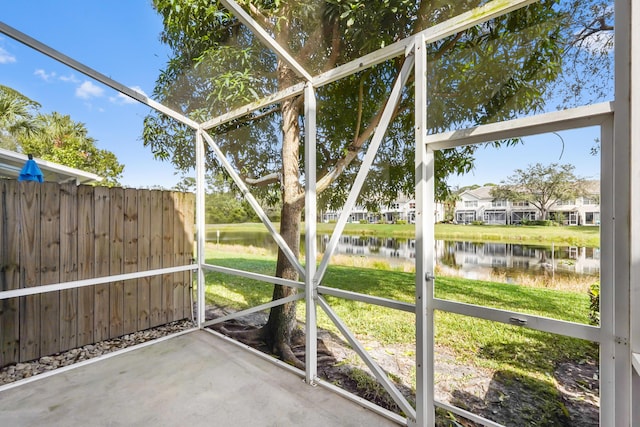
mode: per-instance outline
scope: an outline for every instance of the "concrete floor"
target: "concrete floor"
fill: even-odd
[[[34,381],[0,392],[0,426],[200,426],[391,426],[396,424],[322,387],[308,387],[298,376],[207,332],[195,331],[142,348]]]

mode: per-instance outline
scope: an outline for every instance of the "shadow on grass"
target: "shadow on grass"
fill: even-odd
[[[556,378],[559,384],[559,389],[554,386],[552,379],[544,381],[525,376],[518,375],[506,370],[495,371],[484,396],[480,397],[460,389],[453,390],[451,397],[451,403],[460,408],[507,426],[524,426],[528,425],[545,426],[590,427],[599,425],[599,408],[594,402],[576,398],[562,391],[567,378]],[[447,414],[449,418],[454,418],[461,425],[476,425],[451,414]],[[442,425],[457,425],[444,423]]]

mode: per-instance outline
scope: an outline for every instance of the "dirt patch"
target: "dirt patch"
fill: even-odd
[[[555,391],[538,380],[516,376],[512,373],[461,364],[448,348],[437,347],[435,353],[435,399],[458,407],[507,426],[520,426],[524,425],[594,427],[599,425],[599,380],[598,365],[594,360],[581,363],[560,363],[549,380],[557,384]],[[374,380],[367,366],[345,340],[327,331],[318,331],[318,374],[320,378],[392,411],[401,413],[393,400]],[[376,342],[361,340],[362,344],[368,353],[387,374],[398,389],[412,403],[415,399],[415,391],[412,385],[415,377],[415,349],[413,345],[399,345],[383,346]],[[224,324],[230,330],[248,330],[258,327],[266,322],[266,313],[256,313]],[[476,424],[439,409],[437,426],[476,426]],[[220,309],[211,309],[207,311],[207,318],[215,318],[229,313]],[[293,349],[297,353],[304,356],[304,346],[300,344]],[[268,353],[268,349],[264,346],[259,350]]]

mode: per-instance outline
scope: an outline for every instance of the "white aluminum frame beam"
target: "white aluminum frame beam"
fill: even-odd
[[[295,72],[298,76],[302,77],[307,81],[312,81],[312,76],[293,57],[269,35],[267,31],[261,26],[233,0],[221,0],[221,3],[228,9],[245,25],[250,28],[253,33],[272,51]]]
[[[437,150],[507,139],[563,130],[602,125],[602,123],[613,115],[614,107],[614,102],[605,102],[597,104],[541,114],[534,116],[521,118],[477,126],[469,128],[429,135],[425,137],[424,142],[429,145],[432,149]]]
[[[298,293],[266,303],[246,309],[242,310],[214,319],[207,321],[203,323],[202,327],[206,327],[224,322],[230,320],[242,317],[246,315],[261,311],[285,304],[289,302],[300,300],[304,298],[304,294]]]
[[[276,230],[273,224],[257,201],[238,174],[234,169],[224,154],[219,147],[208,133],[203,131],[202,133],[206,140],[218,159],[241,192],[247,201],[252,207],[263,223],[271,235],[274,240],[283,252],[291,264],[298,272],[304,280],[305,275],[305,270],[299,261],[282,237]]]
[[[304,93],[307,83],[299,83],[260,100],[236,109],[215,118],[202,123],[201,128],[207,130],[211,129],[246,115],[254,111]]]
[[[27,35],[0,21],[0,32],[33,49],[59,62],[64,64],[89,77],[115,90],[172,118],[194,129],[198,129],[199,124],[193,120],[169,108],[122,84],[87,66],[34,39]]]
[[[336,288],[324,286],[318,286],[318,293],[321,295],[327,295],[354,301],[361,302],[406,312],[415,313],[415,305],[413,304],[390,299],[368,295]]]
[[[426,43],[430,43],[482,23],[506,13],[512,12],[533,3],[539,0],[492,0],[494,1],[424,30],[417,34],[423,37]],[[405,55],[412,50],[415,36],[411,36],[348,63],[316,76],[304,77],[317,88],[378,64],[400,55]],[[202,128],[207,130],[242,116],[263,107],[297,95],[303,92],[305,83],[300,83],[258,101],[248,104],[230,112],[202,123]],[[306,71],[287,52],[278,45],[268,33],[233,0],[223,0],[223,4],[238,17],[245,25],[254,30],[267,47],[271,49],[283,59],[289,58],[292,63],[286,62],[302,76]]]
[[[193,270],[196,266],[192,264],[179,266],[120,274],[66,282],[22,288],[4,291],[0,292],[0,300],[18,297],[41,294],[50,292],[73,289],[90,286],[146,277],[169,274]]]
[[[333,82],[362,70],[366,69],[413,50],[414,37],[422,37],[425,43],[432,43],[492,19],[514,11],[538,1],[539,0],[494,0],[484,5],[478,7],[399,41],[314,77],[313,86],[319,87]]]
[[[540,316],[483,306],[476,305],[435,298],[432,308],[452,313],[474,317],[516,326],[524,327],[544,332],[586,340],[598,343],[602,341],[601,331],[599,327]]]
[[[317,378],[317,309],[316,304],[318,292],[318,283],[315,279],[317,251],[317,223],[316,171],[317,127],[316,117],[317,113],[317,103],[315,91],[312,85],[308,83],[305,89],[305,148],[304,152],[305,160],[305,287],[305,317],[305,380],[307,384],[314,384]]]
[[[415,157],[414,161],[415,177],[415,228],[416,240],[415,269],[416,343],[416,417],[413,421],[416,426],[435,425],[435,414],[434,397],[435,393],[434,356],[435,351],[434,324],[434,301],[435,259],[434,248],[435,232],[434,228],[435,220],[435,159],[433,149],[425,143],[428,128],[427,101],[428,96],[427,67],[427,52],[424,34],[415,37],[415,140]]]
[[[200,266],[205,270],[241,277],[273,284],[295,288],[302,290],[305,288],[303,283],[291,280],[263,274],[225,267],[204,263]]]
[[[601,213],[600,238],[601,257],[600,276],[600,323],[601,333],[600,356],[600,425],[615,425],[615,400],[616,396],[615,373],[615,330],[614,326],[615,294],[615,278],[613,260],[615,252],[615,223],[614,156],[614,140],[613,115],[601,125],[601,148],[600,163],[601,177],[600,181]]]
[[[413,53],[406,57],[401,70],[387,101],[380,122],[376,128],[352,187],[327,245],[321,262],[317,269],[314,281],[321,284],[329,263],[331,257],[334,253],[345,226],[352,210],[355,206],[359,195],[387,129],[390,123],[395,109],[401,98],[402,91],[409,77],[413,70],[414,58]]]
[[[397,388],[389,379],[387,375],[371,357],[366,350],[347,326],[339,317],[322,297],[318,297],[318,303],[323,310],[340,331],[350,344],[352,348],[361,358],[372,372],[378,381],[384,388],[404,413],[410,418],[415,419],[416,411]]]
[[[199,328],[203,327],[202,325],[205,320],[205,307],[206,303],[205,290],[206,285],[204,271],[202,267],[205,263],[206,226],[205,218],[205,150],[202,129],[196,132],[196,144],[195,149],[196,153],[196,166],[195,170],[196,174],[196,253],[198,269],[197,272],[197,323]]]
[[[630,145],[630,216],[632,220],[630,225],[630,346],[633,370],[631,377],[631,425],[640,425],[640,408],[637,403],[640,402],[640,224],[638,220],[640,216],[640,85],[637,78],[640,74],[640,7],[637,3],[630,0],[625,3],[625,8],[622,13],[628,12],[629,25],[628,30],[630,71],[628,76],[636,76],[629,79],[630,125],[629,133]],[[622,1],[616,1],[616,16],[618,16],[618,8]],[[616,23],[616,32],[618,23]]]
[[[615,342],[615,360],[608,363],[615,363],[615,382],[613,402],[616,408],[601,408],[610,411],[611,417],[615,416],[615,421],[610,424],[605,424],[613,419],[602,420],[603,425],[622,426],[632,425],[632,408],[638,407],[638,402],[633,402],[634,392],[632,385],[633,372],[631,360],[630,337],[630,312],[632,307],[638,308],[637,301],[631,302],[630,298],[632,261],[639,261],[631,257],[631,223],[638,219],[631,217],[631,189],[632,167],[631,163],[633,151],[631,140],[639,123],[633,123],[631,106],[632,76],[631,72],[632,34],[639,29],[631,27],[634,8],[639,6],[637,0],[615,0],[614,42],[615,98],[617,103],[614,117],[613,172],[613,188],[615,196],[613,200],[613,227],[614,245],[613,270],[614,297],[613,330]]]

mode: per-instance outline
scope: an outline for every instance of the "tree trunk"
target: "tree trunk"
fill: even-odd
[[[299,181],[299,153],[300,141],[299,114],[300,102],[296,98],[284,101],[282,107],[283,132],[282,153],[282,204],[280,228],[281,235],[296,257],[299,255],[300,229],[301,215],[304,198],[299,197],[303,190]],[[305,366],[293,354],[291,347],[291,342],[296,330],[296,302],[290,302],[271,309],[268,321],[263,330],[267,342],[275,353],[280,355],[284,360],[300,367]],[[298,272],[279,249],[275,276],[292,280],[298,280]],[[296,294],[298,289],[279,285],[274,285],[273,300]]]
[[[284,357],[290,348],[291,342],[296,326],[296,302],[290,302],[271,309],[268,321],[265,327],[267,341],[275,353],[280,354]],[[282,208],[281,231],[282,238],[289,244],[295,255],[299,252],[299,243],[292,245],[293,241],[299,242],[300,211],[285,203]],[[298,272],[290,263],[281,250],[279,249],[275,276],[293,280],[298,280]],[[274,301],[297,293],[298,289],[274,284],[273,297]]]

